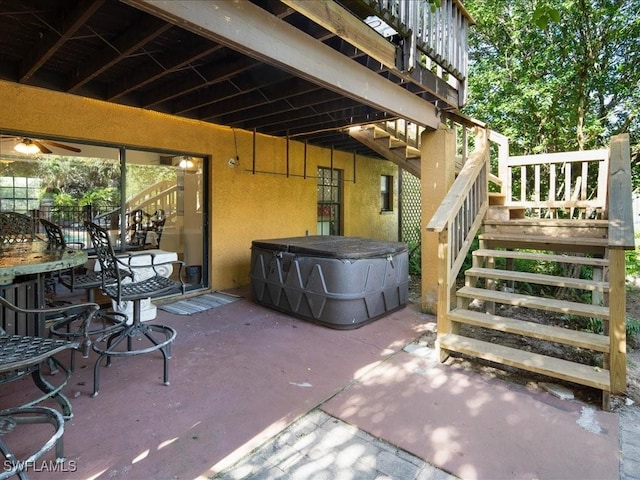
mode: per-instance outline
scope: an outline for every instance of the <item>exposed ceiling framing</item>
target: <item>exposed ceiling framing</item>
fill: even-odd
[[[276,136],[287,136],[318,145],[373,156],[379,155],[349,136],[343,129],[350,125],[373,122],[400,116],[434,128],[438,111],[455,92],[427,72],[402,73],[390,67],[289,6],[297,2],[276,0],[167,2],[140,0],[0,0],[0,79],[152,110]],[[338,6],[360,19],[371,13],[361,1],[342,0]]]

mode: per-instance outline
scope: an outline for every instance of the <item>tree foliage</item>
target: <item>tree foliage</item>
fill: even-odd
[[[520,154],[598,148],[607,145],[611,136],[620,133],[630,133],[636,159],[640,132],[638,115],[640,105],[640,0],[568,0],[557,2],[546,0],[466,0],[465,5],[477,22],[470,34],[469,102],[464,112],[486,122],[493,128],[511,137],[512,153]],[[640,166],[634,164],[635,170],[640,171]]]

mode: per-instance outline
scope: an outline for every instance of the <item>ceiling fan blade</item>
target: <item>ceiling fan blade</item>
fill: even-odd
[[[32,142],[36,145],[37,145],[41,152],[46,154],[50,154],[53,152],[38,140],[33,140],[32,138]]]
[[[78,153],[81,152],[81,149],[68,145],[53,141],[48,140],[46,141],[42,141],[42,142],[55,147]]]

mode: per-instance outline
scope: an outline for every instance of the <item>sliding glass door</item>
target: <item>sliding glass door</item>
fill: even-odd
[[[66,148],[52,147],[21,153],[15,147],[26,138],[22,136],[0,135],[0,211],[15,211],[50,220],[63,226],[68,241],[82,242],[90,249],[89,239],[84,229],[84,220],[93,221],[108,229],[115,248],[124,251],[159,250],[174,252],[187,265],[186,276],[191,289],[207,286],[206,256],[207,236],[204,227],[207,212],[205,174],[206,163],[204,157],[186,153],[152,151],[112,146],[71,143],[56,139],[56,144],[62,143]],[[37,140],[37,144],[46,146],[45,140]]]

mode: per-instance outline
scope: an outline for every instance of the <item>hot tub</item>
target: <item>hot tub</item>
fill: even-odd
[[[266,240],[254,240],[252,244],[251,265],[251,288],[253,300],[257,303],[308,321],[337,329],[353,329],[377,319],[406,305],[408,296],[408,254],[406,244],[398,242],[386,242],[357,237],[327,236],[305,236]]]

